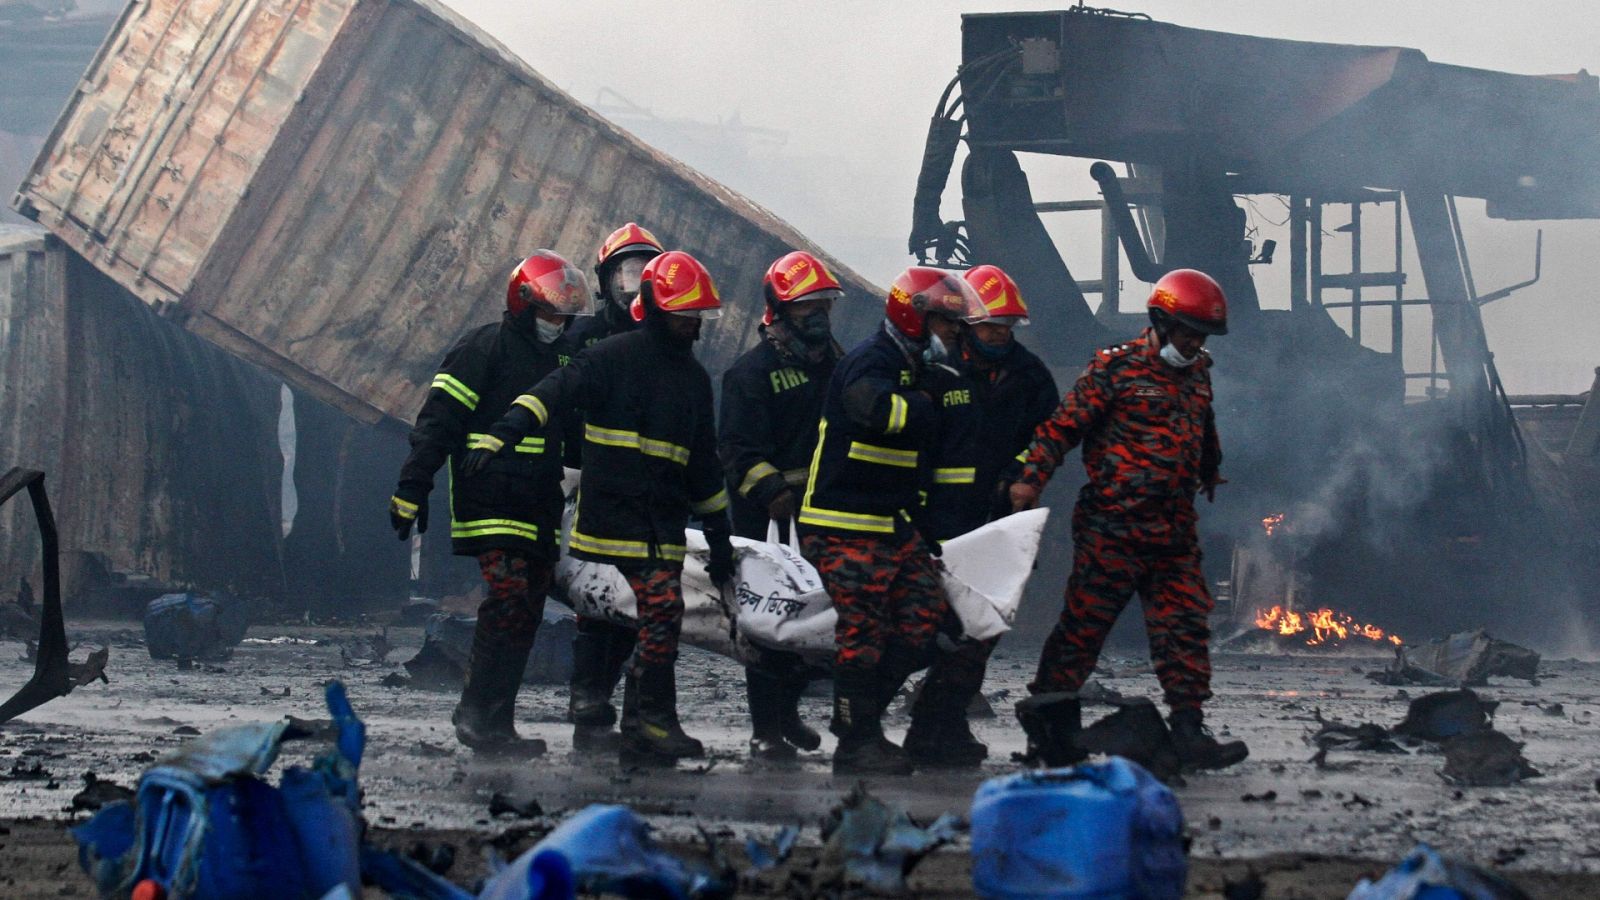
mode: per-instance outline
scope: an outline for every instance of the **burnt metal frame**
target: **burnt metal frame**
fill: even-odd
[[[75,685],[69,662],[60,592],[59,547],[56,525],[45,490],[43,472],[17,467],[10,470],[0,481],[0,506],[25,488],[28,492],[40,531],[43,569],[43,601],[41,611],[41,629],[33,677],[0,707],[0,724],[54,699],[70,693]]]

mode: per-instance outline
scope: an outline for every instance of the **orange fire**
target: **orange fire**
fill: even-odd
[[[1275,605],[1269,609],[1257,612],[1255,623],[1258,628],[1273,631],[1280,635],[1291,636],[1309,632],[1305,642],[1307,646],[1319,646],[1329,642],[1342,642],[1353,636],[1377,642],[1387,642],[1397,646],[1404,643],[1399,636],[1387,633],[1376,626],[1357,622],[1353,617],[1325,607],[1312,612],[1300,613]]]
[[[1271,537],[1276,529],[1283,521],[1286,516],[1282,513],[1277,513],[1265,517],[1261,520],[1267,536]]]

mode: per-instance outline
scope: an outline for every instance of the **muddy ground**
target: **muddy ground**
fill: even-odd
[[[623,802],[648,815],[669,841],[688,848],[702,825],[735,848],[749,834],[768,837],[785,824],[803,824],[802,851],[790,867],[805,869],[818,840],[817,822],[851,785],[830,775],[825,753],[809,754],[795,770],[752,766],[745,757],[742,673],[733,662],[689,650],[681,664],[680,701],[687,730],[708,742],[711,759],[667,773],[622,771],[611,761],[573,757],[561,686],[525,688],[518,715],[522,729],[550,741],[551,755],[533,765],[484,764],[456,746],[447,722],[454,695],[382,684],[421,643],[421,629],[389,628],[389,665],[348,666],[339,646],[374,629],[257,625],[229,661],[183,669],[148,657],[137,624],[107,622],[70,625],[69,639],[86,647],[110,644],[110,683],[87,686],[0,729],[0,879],[9,897],[90,895],[65,826],[85,815],[68,807],[85,771],[131,786],[148,762],[185,739],[184,732],[287,715],[322,717],[319,683],[340,676],[368,727],[369,747],[362,774],[368,819],[386,844],[451,843],[459,852],[450,876],[465,884],[482,873],[485,847],[510,857],[530,845],[565,812],[596,801]],[[1496,726],[1527,745],[1524,753],[1544,776],[1509,788],[1457,788],[1440,779],[1441,755],[1331,753],[1328,769],[1315,767],[1306,740],[1318,708],[1329,717],[1394,725],[1424,689],[1383,687],[1364,677],[1381,658],[1225,655],[1216,658],[1214,726],[1251,744],[1251,759],[1226,773],[1192,778],[1177,790],[1193,840],[1191,894],[1214,897],[1252,866],[1266,881],[1268,897],[1343,897],[1361,876],[1380,872],[1419,841],[1500,870],[1540,897],[1600,897],[1600,664],[1547,661],[1538,685],[1501,680],[1479,693],[1501,702]],[[870,789],[926,822],[945,810],[964,814],[981,780],[1017,770],[1009,755],[1023,744],[1009,711],[1032,670],[1033,656],[1000,652],[985,692],[1002,715],[973,723],[993,753],[983,771],[874,780]],[[912,883],[919,896],[969,896],[966,846],[960,842],[927,860]],[[1155,680],[1141,660],[1112,659],[1101,681],[1122,694],[1157,696]],[[22,685],[31,670],[20,642],[0,641],[0,690]],[[488,813],[495,792],[540,804],[545,815],[527,819]],[[808,719],[824,722],[827,700],[820,694],[804,701]],[[749,889],[776,891],[788,876],[782,870]],[[42,765],[44,776],[12,780],[11,771]],[[887,724],[898,737],[907,721],[898,706]]]

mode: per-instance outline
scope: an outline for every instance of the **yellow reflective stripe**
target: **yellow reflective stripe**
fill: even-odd
[[[530,394],[519,395],[511,404],[515,406],[520,406],[526,409],[534,415],[541,425],[547,424],[550,418],[547,408],[539,398]]]
[[[528,437],[522,439],[514,449],[517,453],[539,454],[544,452],[546,439],[542,437]],[[475,448],[481,439],[493,437],[483,433],[468,433],[467,438],[469,448]]]
[[[469,441],[468,450],[475,450],[482,449],[497,453],[503,448],[504,443],[501,439],[489,434],[478,434]]]
[[[906,450],[891,448],[851,441],[847,454],[849,458],[872,463],[907,468],[916,468],[918,452],[914,450]]]
[[[418,505],[404,500],[397,496],[391,496],[391,505],[395,507],[400,511],[414,518],[418,510]]]
[[[892,394],[890,398],[890,406],[886,434],[896,434],[902,432],[907,423],[909,412],[909,404],[906,399],[898,394]]]
[[[538,528],[534,524],[508,519],[480,519],[452,523],[451,535],[454,539],[495,535],[508,535],[522,537],[538,541]]]
[[[441,390],[459,401],[469,410],[475,410],[479,401],[479,395],[460,380],[446,373],[437,373],[430,386]]]
[[[1017,462],[1026,463],[1028,458],[1028,449],[1026,446],[1022,451],[1017,454],[1014,458]]]
[[[848,530],[892,534],[895,530],[894,517],[855,513],[817,508],[808,505],[802,507],[798,520],[800,523]]]
[[[602,555],[642,559],[650,558],[650,546],[644,542],[601,538],[581,533],[574,527],[571,533],[569,548]],[[686,547],[679,545],[661,544],[656,546],[660,557],[669,560],[682,560],[686,553]]]
[[[743,497],[749,497],[750,493],[760,481],[772,475],[780,474],[777,468],[762,460],[750,468],[737,490],[738,494]]]
[[[800,486],[806,484],[809,472],[808,468],[797,468],[795,469],[786,470],[781,473],[786,483],[792,486]]]
[[[641,436],[638,432],[619,429],[611,429],[585,423],[585,438],[592,442],[606,446],[635,449],[646,455],[663,458],[681,465],[688,464],[690,453],[688,448],[665,441]]]
[[[934,472],[934,484],[967,484],[974,483],[976,471],[974,467],[936,468]]]
[[[719,490],[716,494],[707,499],[691,504],[691,511],[698,516],[717,512],[727,508],[729,500],[726,490]]]

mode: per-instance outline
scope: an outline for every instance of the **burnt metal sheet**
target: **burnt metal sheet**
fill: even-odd
[[[818,249],[771,213],[638,141],[573,100],[484,34],[430,0],[134,0],[18,192],[15,203],[120,284],[233,354],[268,368],[315,396],[364,421],[412,418],[440,359],[460,333],[499,316],[505,279],[517,259],[539,246],[587,263],[605,232],[631,218],[706,261],[733,310],[709,329],[700,354],[714,365],[727,362],[755,337],[761,276],[769,262],[793,247]],[[863,301],[878,294],[864,280],[834,263],[849,292]]]
[[[1600,80],[1590,75],[1529,76],[1431,62],[1420,50],[1293,41],[1195,29],[1145,19],[1078,11],[965,15],[962,87],[973,144],[1172,167],[1198,164],[1239,174],[1243,190],[1311,195],[1362,187],[1381,187],[1488,198],[1493,215],[1527,218],[1600,217]]]

